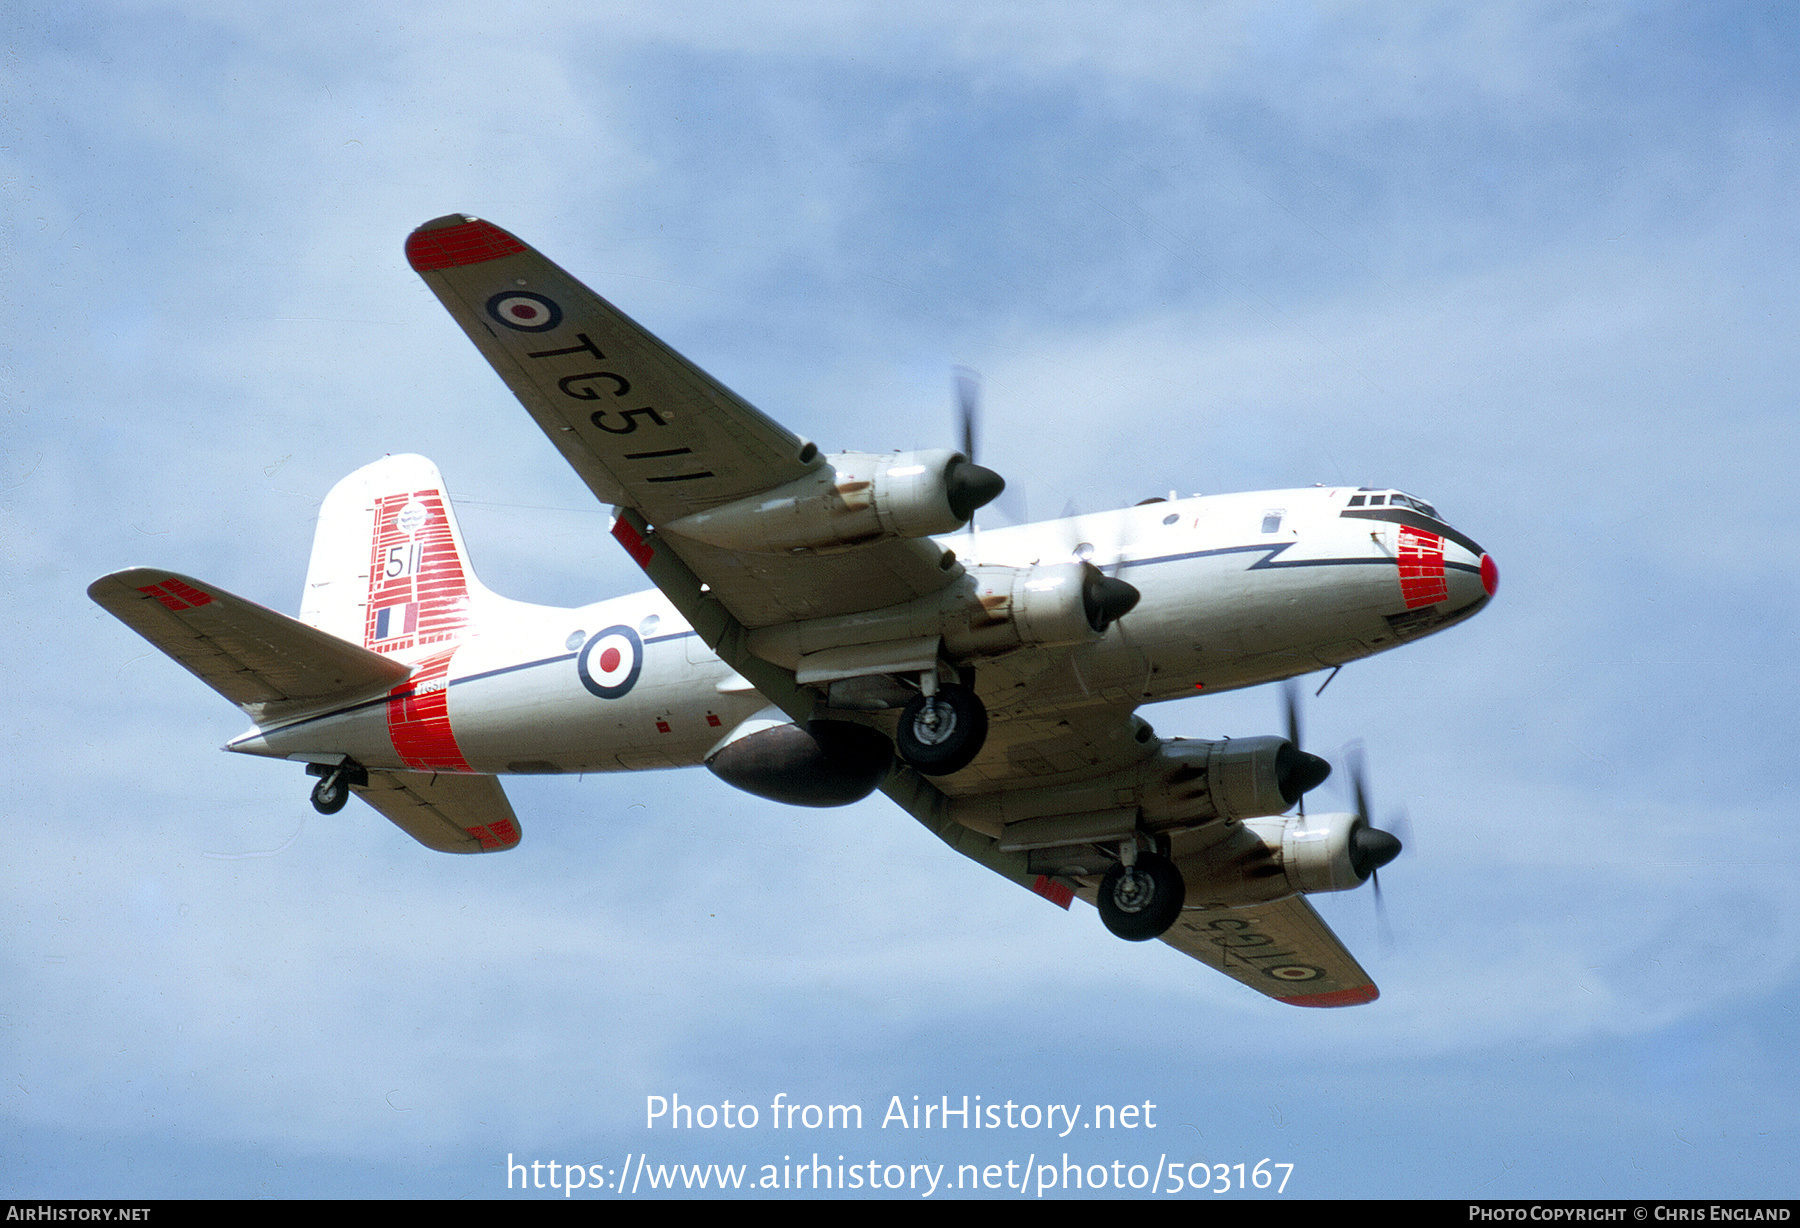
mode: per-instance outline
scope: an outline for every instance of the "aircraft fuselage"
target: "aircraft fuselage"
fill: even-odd
[[[1495,585],[1494,565],[1475,543],[1403,496],[1324,487],[1155,501],[1128,509],[939,539],[969,563],[1020,567],[1085,559],[1139,588],[1143,597],[1114,633],[1061,655],[1019,651],[975,663],[977,690],[998,721],[1013,709],[1156,702],[1261,684],[1367,657],[1468,618],[1487,602]],[[288,713],[230,742],[228,750],[329,763],[347,756],[368,767],[489,774],[602,772],[693,765],[767,702],[707,647],[660,591],[652,590],[571,609],[512,602],[477,587],[470,591],[472,635],[423,664],[404,685],[317,713]]]

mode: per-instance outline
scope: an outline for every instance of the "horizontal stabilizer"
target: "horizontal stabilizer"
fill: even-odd
[[[449,853],[474,853],[504,851],[517,845],[521,835],[517,819],[498,779],[486,776],[369,770],[367,785],[352,785],[353,791],[401,829],[428,848]]]
[[[133,568],[102,577],[87,589],[91,598],[222,695],[257,717],[270,704],[301,706],[396,686],[409,676],[411,667],[190,577],[155,569]]]

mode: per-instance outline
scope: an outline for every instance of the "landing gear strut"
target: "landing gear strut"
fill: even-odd
[[[311,803],[319,813],[328,815],[340,812],[347,803],[353,784],[366,786],[368,782],[367,771],[352,760],[347,759],[336,765],[313,764],[308,766],[307,773],[320,778],[311,791]]]
[[[1185,886],[1179,870],[1168,858],[1153,852],[1137,852],[1132,865],[1122,860],[1106,873],[1099,888],[1097,904],[1103,922],[1114,935],[1128,941],[1144,941],[1158,937],[1166,931],[1179,916],[1185,899]]]
[[[896,744],[901,757],[924,776],[943,776],[959,771],[973,761],[984,744],[988,725],[986,707],[971,688],[957,684],[936,685],[934,694],[922,693],[911,700],[902,711],[896,734]]]

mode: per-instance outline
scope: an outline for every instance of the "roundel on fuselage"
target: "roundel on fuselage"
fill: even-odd
[[[624,625],[615,625],[598,632],[588,639],[577,657],[578,674],[584,686],[593,694],[604,699],[619,699],[630,691],[640,676],[643,660],[643,644],[636,632]]]

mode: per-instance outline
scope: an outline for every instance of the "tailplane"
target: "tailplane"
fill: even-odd
[[[408,678],[409,666],[246,600],[205,581],[157,569],[132,568],[100,578],[87,589],[91,598],[255,719],[394,687]]]

